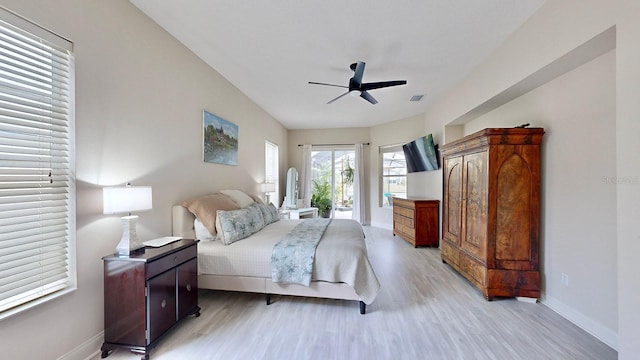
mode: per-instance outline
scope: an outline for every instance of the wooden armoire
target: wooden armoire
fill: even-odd
[[[497,297],[521,297],[540,298],[539,252],[540,146],[544,132],[543,128],[488,128],[442,146],[441,151],[443,158],[443,203],[441,255],[443,261],[451,266],[481,290],[487,300]]]

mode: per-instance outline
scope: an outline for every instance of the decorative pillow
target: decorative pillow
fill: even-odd
[[[259,196],[254,194],[250,194],[247,196],[249,196],[253,199],[255,203],[260,204],[265,204],[264,200]]]
[[[280,214],[278,210],[273,203],[266,204],[267,208],[271,214],[272,220],[271,222],[275,222],[280,220]]]
[[[265,226],[277,220],[273,218],[272,212],[270,210],[268,205],[264,204],[257,204],[257,206],[260,210],[264,219],[265,223]]]
[[[196,218],[194,221],[194,225],[195,235],[196,239],[203,241],[214,241],[216,238],[216,236],[211,234],[201,221]]]
[[[239,190],[222,190],[219,192],[227,196],[235,203],[236,203],[239,208],[246,208],[253,204],[254,204],[254,200],[249,196],[243,192]]]
[[[243,209],[228,211],[217,211],[217,219],[220,225],[218,234],[218,238],[226,245],[229,245],[237,241],[245,238],[262,229],[265,225],[263,217],[256,204]]]
[[[219,193],[215,193],[190,200],[182,202],[181,205],[185,207],[201,221],[204,226],[212,235],[216,235],[215,219],[216,221],[216,214],[218,210],[223,210],[225,211],[238,209],[240,207],[228,197]]]
[[[269,224],[280,220],[280,215],[278,211],[272,203],[268,204],[257,204],[258,208],[261,210],[263,217],[265,221],[265,226]]]
[[[256,204],[258,209],[260,210],[265,223],[265,225],[267,225],[271,223],[271,215],[267,208],[265,204]]]

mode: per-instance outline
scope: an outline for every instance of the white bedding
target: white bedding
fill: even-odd
[[[370,304],[375,298],[379,289],[379,282],[369,262],[361,226],[355,220],[333,219],[317,247],[312,279],[316,281],[343,283],[349,284],[366,304]],[[220,241],[201,241],[198,246],[198,271],[202,274],[271,278],[271,257],[273,245],[279,241],[302,220],[282,220],[268,225],[258,232],[247,238],[226,246]]]

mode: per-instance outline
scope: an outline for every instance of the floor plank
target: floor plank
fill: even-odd
[[[374,303],[368,306],[366,315],[359,315],[357,302],[272,295],[272,305],[266,307],[264,295],[256,294],[200,290],[201,317],[188,317],[168,334],[151,353],[152,360],[187,359],[476,359],[527,359],[600,360],[617,359],[617,352],[541,304],[533,304],[509,299],[485,300],[480,292],[440,260],[440,250],[431,248],[414,248],[402,239],[392,236],[391,231],[373,227],[364,227],[370,260],[380,280],[381,290]],[[118,349],[107,358],[113,360],[127,360],[140,358],[123,349]]]

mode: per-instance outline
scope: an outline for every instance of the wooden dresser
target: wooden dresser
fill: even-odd
[[[514,296],[540,298],[539,251],[540,145],[544,132],[543,128],[488,128],[440,147],[443,158],[443,210],[441,255],[443,261],[450,265],[482,291],[485,298],[489,300],[496,296],[510,297]]]
[[[115,347],[123,347],[141,355],[143,359],[149,359],[149,350],[154,347],[161,336],[183,318],[192,314],[199,317],[197,270],[197,240],[181,240],[156,248],[147,247],[144,252],[127,256],[112,255],[103,257],[104,267],[104,315],[105,327],[101,358],[107,357]]]
[[[434,200],[393,197],[393,234],[401,237],[416,247],[421,246],[431,246],[438,247],[439,243],[439,200]]]

